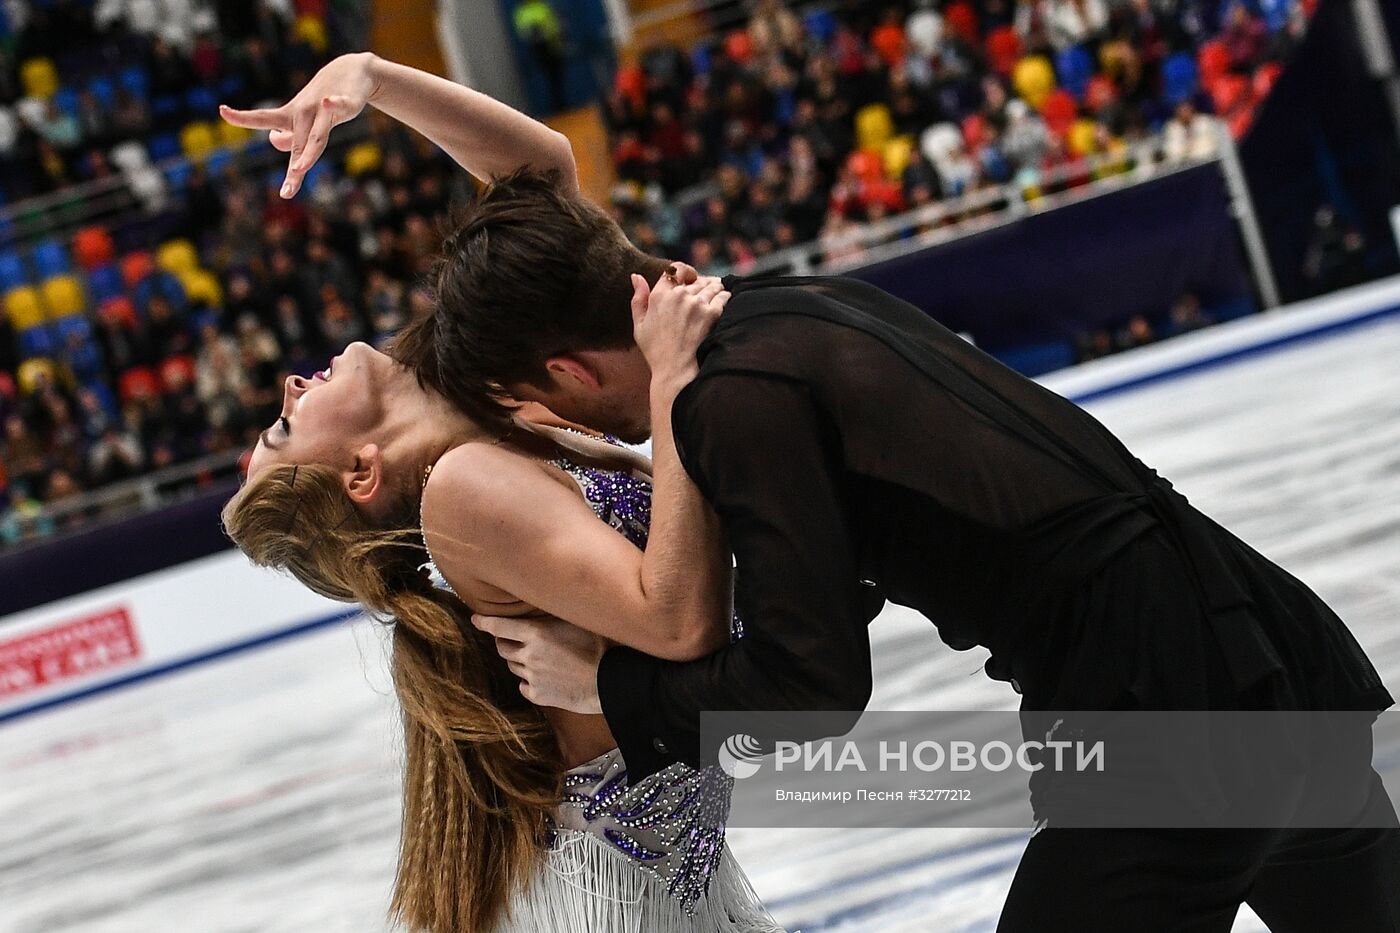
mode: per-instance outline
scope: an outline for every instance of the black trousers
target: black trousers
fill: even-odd
[[[997,929],[999,933],[1229,933],[1241,903],[1248,903],[1274,933],[1400,933],[1400,828],[1352,828],[1348,829],[1229,829],[1187,830],[1046,828],[1032,837],[1016,874]],[[1377,806],[1390,807],[1376,776]]]

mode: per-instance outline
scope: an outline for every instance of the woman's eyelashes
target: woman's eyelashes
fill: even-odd
[[[289,419],[285,416],[279,416],[279,422],[281,425],[286,436],[290,436],[290,424]]]

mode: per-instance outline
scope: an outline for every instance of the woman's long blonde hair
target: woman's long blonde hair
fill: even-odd
[[[449,592],[434,588],[418,568],[428,559],[417,523],[418,496],[407,497],[391,521],[373,524],[354,507],[333,468],[316,465],[276,465],[250,480],[222,509],[226,532],[255,564],[287,571],[314,591],[337,601],[359,603],[393,628],[392,676],[402,709],[406,757],[401,844],[390,914],[411,929],[445,933],[488,931],[507,908],[509,896],[537,866],[549,814],[558,801],[563,771],[552,731],[538,709],[522,698],[516,680],[496,653],[492,639],[471,626],[467,606]]]

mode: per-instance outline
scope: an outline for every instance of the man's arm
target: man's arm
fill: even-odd
[[[635,780],[674,761],[700,764],[699,717],[702,710],[862,710],[872,690],[868,628],[870,593],[860,584],[841,489],[840,460],[821,415],[801,385],[766,376],[722,374],[703,377],[678,397],[672,419],[685,465],[724,522],[739,567],[738,602],[746,633],[742,640],[710,656],[691,662],[666,662],[627,648],[613,648],[604,655],[598,672],[598,690],[603,710]]]

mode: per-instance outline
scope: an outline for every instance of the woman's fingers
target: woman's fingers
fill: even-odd
[[[323,100],[317,111],[306,139],[300,159],[292,168],[299,173],[297,181],[299,187],[301,178],[319,158],[325,150],[331,129],[334,125],[334,111],[329,98]]]
[[[267,130],[288,128],[292,124],[287,106],[252,110],[238,110],[221,104],[219,110],[222,118],[230,124],[246,128]]]
[[[289,152],[292,146],[293,137],[290,131],[281,129],[275,129],[268,132],[269,141],[272,146],[279,151],[284,152]]]

